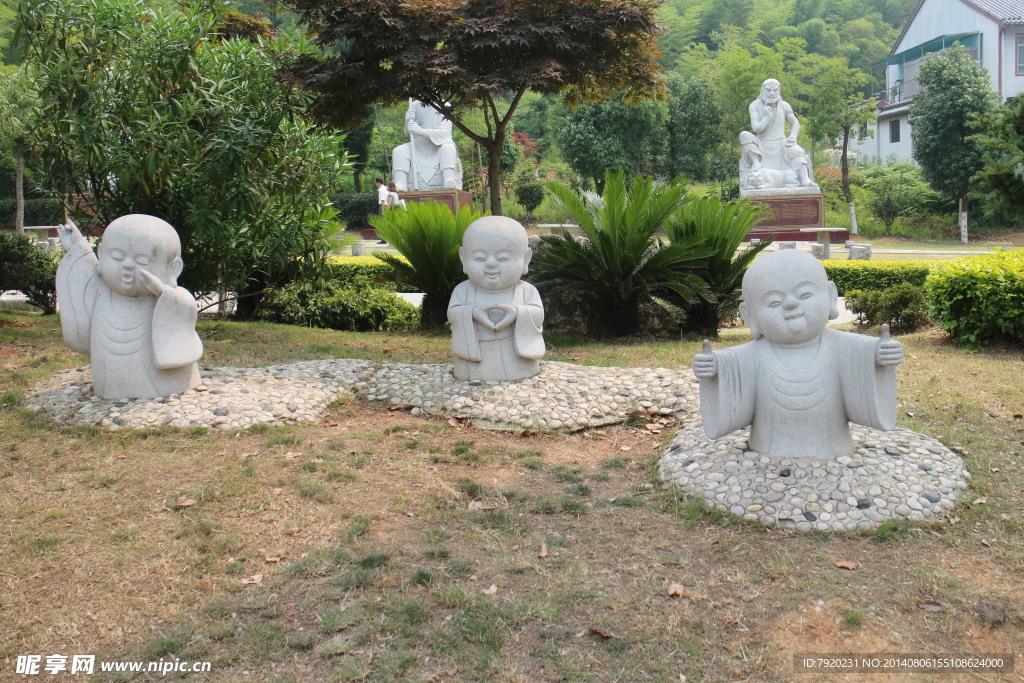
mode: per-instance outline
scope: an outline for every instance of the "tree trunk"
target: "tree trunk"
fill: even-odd
[[[15,224],[15,233],[24,235],[25,206],[24,191],[24,161],[25,137],[16,137],[15,142],[16,170],[15,177],[15,197],[16,201]]]
[[[603,196],[605,184],[604,176],[593,178],[595,186],[595,191],[598,196]]]
[[[355,193],[362,193],[362,184],[361,179],[362,171],[353,170],[353,175],[354,187]]]
[[[961,240],[962,244],[968,244],[968,202],[967,195],[965,194],[960,196],[959,224]]]
[[[849,182],[849,167],[847,158],[850,134],[851,130],[851,126],[843,126],[843,140],[841,160],[841,183],[845,199],[848,206],[850,221],[850,230],[851,234],[856,235],[859,233],[855,209]]]
[[[503,131],[500,132],[487,148],[488,152],[488,183],[490,199],[490,208],[491,214],[496,216],[503,215],[501,193],[501,171],[500,164],[503,141]]]

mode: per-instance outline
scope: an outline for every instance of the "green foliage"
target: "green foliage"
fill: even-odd
[[[418,312],[416,308],[389,291],[362,283],[337,287],[332,283],[306,282],[294,282],[283,288],[274,290],[269,296],[260,314],[261,319],[272,322],[349,331],[403,331],[415,328],[418,321]]]
[[[535,210],[539,207],[544,198],[544,189],[543,184],[538,181],[532,180],[527,180],[516,185],[515,189],[515,193],[518,203],[522,205],[528,215],[532,215]]]
[[[360,228],[369,226],[369,217],[380,214],[377,193],[356,193],[358,194],[341,195],[333,198],[333,205],[339,212],[338,217],[350,228]]]
[[[541,290],[546,302],[578,306],[590,332],[620,336],[646,332],[652,328],[652,321],[645,311],[655,309],[653,297],[669,294],[685,303],[712,296],[708,287],[695,272],[710,251],[692,239],[666,244],[655,236],[682,201],[685,189],[676,181],[658,186],[650,177],[636,177],[627,188],[625,173],[608,171],[605,176],[605,192],[599,201],[586,201],[566,186],[558,183],[548,183],[547,188],[567,209],[581,229],[583,239],[578,240],[567,234],[544,237],[532,261],[529,279]]]
[[[36,245],[30,237],[8,233],[0,232],[0,292],[7,290],[19,290],[27,296],[31,304],[42,309],[44,314],[52,314],[56,312],[56,298],[55,283],[56,269],[63,252],[51,252]]]
[[[762,240],[757,246],[737,252],[744,238],[754,226],[768,215],[768,210],[760,205],[753,205],[746,199],[726,203],[716,197],[702,197],[688,202],[667,223],[665,230],[672,242],[695,243],[709,249],[709,255],[702,261],[701,276],[709,286],[712,296],[708,301],[698,299],[691,302],[679,302],[686,315],[686,329],[713,336],[717,335],[721,323],[735,314],[741,295],[741,284],[744,273],[759,253],[771,243],[770,239]]]
[[[358,282],[371,283],[375,286],[393,291],[410,292],[417,291],[410,283],[396,282],[394,278],[394,267],[373,256],[343,257],[332,257],[323,276],[323,281],[330,281],[335,286],[345,287]]]
[[[903,162],[896,162],[881,166],[871,167],[861,173],[862,182],[869,194],[868,205],[874,216],[885,225],[885,235],[891,235],[893,226],[899,217],[920,216],[926,214],[926,206],[936,200],[937,196],[924,180],[920,169],[915,165]]]
[[[1024,164],[1024,97],[1017,95],[1005,105],[999,106],[989,113],[981,117],[976,126],[980,132],[970,138],[981,148],[982,168],[974,179],[985,193],[984,202],[986,214],[1002,214],[1010,216],[1019,221],[1024,219],[1024,177],[1018,171]]]
[[[461,207],[454,216],[448,207],[438,202],[409,202],[407,209],[391,209],[383,216],[372,216],[370,221],[380,237],[393,246],[404,259],[388,253],[380,253],[378,257],[394,269],[393,276],[397,282],[413,286],[425,294],[421,308],[421,324],[425,327],[439,327],[447,321],[447,307],[454,287],[465,278],[459,254],[463,235],[469,224],[481,216],[468,207]]]
[[[952,199],[966,195],[971,178],[982,168],[982,152],[977,142],[969,138],[972,132],[970,121],[989,112],[995,104],[995,94],[990,88],[987,70],[970,58],[963,46],[957,45],[950,49],[929,55],[921,67],[919,78],[920,90],[910,108],[914,158],[921,167],[924,177],[934,189]]]
[[[657,133],[667,122],[667,108],[665,102],[647,101],[634,107],[617,100],[582,105],[574,109],[563,108],[556,134],[556,138],[566,160],[577,173],[594,181],[597,191],[601,193],[606,171],[627,171],[631,173],[654,173],[657,159],[663,154],[663,137]]]
[[[929,323],[926,297],[923,290],[919,285],[904,283],[883,290],[851,291],[846,293],[845,305],[847,309],[856,315],[859,324],[865,326],[877,326],[889,323],[892,332],[911,332]]]
[[[929,310],[936,322],[949,332],[957,342],[965,345],[970,350],[976,350],[995,342],[1024,345],[1024,248],[939,263],[934,266],[926,282]]]
[[[25,205],[24,224],[30,226],[55,225],[63,221],[63,205],[59,200],[38,198],[40,199],[25,199]],[[14,199],[0,199],[0,229],[13,230],[16,208]]]
[[[846,261],[830,260],[823,262],[828,278],[835,283],[840,296],[846,296],[846,292],[861,291],[875,291],[888,289],[905,283],[922,288],[931,269],[938,262],[858,261]]]
[[[269,288],[317,276],[337,226],[326,198],[346,171],[346,158],[338,153],[338,138],[322,133],[300,117],[306,99],[276,75],[284,57],[303,47],[279,42],[254,43],[243,39],[222,39],[216,28],[221,15],[215,1],[188,3],[179,11],[165,11],[134,0],[43,0],[20,4],[19,29],[38,88],[42,118],[37,145],[50,182],[64,199],[90,194],[100,225],[127,213],[155,214],[173,224],[181,236],[186,267],[181,284],[196,291],[229,290],[240,293],[239,311],[252,314]]]
[[[699,180],[706,180],[711,178],[711,153],[726,140],[721,124],[722,113],[716,100],[715,90],[708,79],[700,75],[685,78],[678,73],[670,73],[665,76],[667,91],[667,149],[659,169],[669,177],[687,176]]]

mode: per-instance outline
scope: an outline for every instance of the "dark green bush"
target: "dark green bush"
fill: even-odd
[[[522,205],[528,215],[532,215],[535,210],[539,207],[544,198],[544,188],[541,182],[534,180],[528,180],[518,184],[515,188],[515,194],[517,202]]]
[[[370,227],[367,218],[371,215],[379,215],[379,209],[378,199],[376,193],[361,193],[357,194],[336,196],[333,200],[334,207],[339,211],[339,218],[344,221],[347,227],[351,229]]]
[[[25,210],[24,225],[30,226],[47,225],[55,225],[63,221],[63,211],[61,202],[55,199],[25,199]],[[4,229],[13,230],[14,226],[16,207],[15,199],[0,199],[0,228]]]
[[[845,296],[845,292],[857,290],[883,290],[905,283],[923,287],[931,267],[938,262],[858,261],[830,261],[822,262],[830,279],[835,283],[840,296]]]
[[[55,274],[62,253],[52,252],[37,246],[32,238],[12,233],[0,232],[0,291],[11,290],[18,290],[24,293],[32,304],[42,309],[45,314],[54,314],[56,309]]]
[[[375,286],[392,291],[418,291],[409,285],[393,281],[394,267],[372,256],[358,256],[354,257],[336,257],[330,262],[323,279],[331,281],[337,287],[344,287],[358,282],[371,283]]]
[[[1024,344],[1024,248],[940,263],[934,266],[926,282],[929,310],[933,318],[960,343],[966,345],[969,350],[977,350],[993,342]]]
[[[358,282],[342,287],[335,287],[331,281],[319,282],[294,282],[285,287],[270,294],[259,316],[265,321],[305,326],[351,331],[402,331],[414,329],[419,321],[419,313],[416,307],[401,299],[390,291]]]
[[[846,293],[845,307],[856,315],[858,323],[865,326],[878,326],[882,324],[889,324],[892,332],[911,332],[929,323],[926,297],[922,288],[912,284],[904,283],[884,290],[854,290]]]

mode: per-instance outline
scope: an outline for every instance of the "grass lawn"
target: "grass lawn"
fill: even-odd
[[[338,402],[317,426],[256,428],[236,433],[212,433],[201,429],[115,432],[57,426],[17,407],[27,387],[40,378],[87,361],[62,346],[56,317],[0,314],[0,551],[0,680],[11,680],[17,654],[96,654],[99,660],[206,660],[213,670],[187,680],[430,680],[487,681],[794,680],[793,653],[1024,653],[1024,352],[1007,348],[966,355],[933,329],[905,337],[906,360],[900,371],[900,424],[936,436],[966,457],[975,486],[948,526],[889,525],[873,533],[792,535],[739,522],[662,491],[652,479],[654,466],[675,426],[643,421],[577,434],[523,435],[482,431],[355,401]],[[448,359],[447,336],[354,334],[259,324],[202,323],[206,365],[259,365],[333,356],[437,363]],[[604,365],[685,367],[700,346],[697,340],[612,345],[555,337],[549,359]],[[1005,609],[1005,618],[985,621],[975,607],[983,600]],[[1008,677],[935,674],[930,680],[1016,680]],[[734,330],[721,343],[746,340]]]

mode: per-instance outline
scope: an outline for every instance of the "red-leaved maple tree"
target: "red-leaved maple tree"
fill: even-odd
[[[569,106],[624,93],[627,101],[662,96],[654,39],[658,29],[653,13],[661,0],[289,0],[321,48],[289,66],[288,75],[318,96],[315,112],[321,119],[349,129],[369,116],[371,104],[395,105],[411,96],[439,110],[464,134],[487,150],[491,212],[501,214],[500,157],[508,125],[526,90],[562,95]],[[484,110],[482,130],[470,129],[468,113],[477,108]]]

